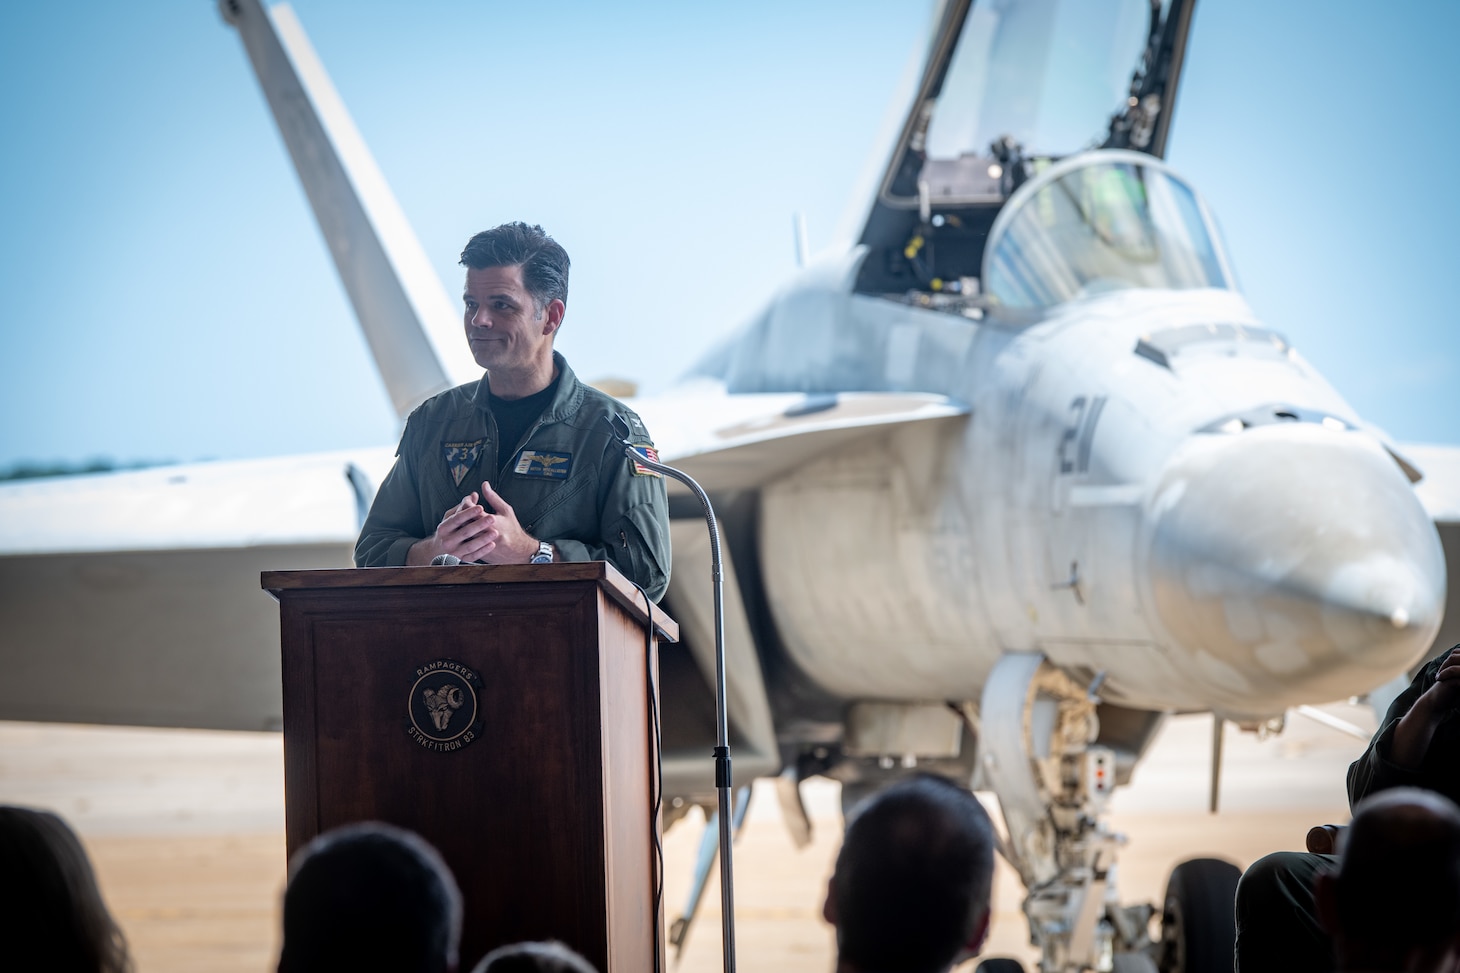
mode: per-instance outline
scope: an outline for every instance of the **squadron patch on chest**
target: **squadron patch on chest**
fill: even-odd
[[[443,457],[456,485],[460,486],[466,476],[476,464],[480,456],[485,440],[479,439],[472,442],[442,442]]]
[[[523,450],[520,454],[513,473],[520,475],[552,479],[567,479],[571,468],[572,454],[531,450]]]

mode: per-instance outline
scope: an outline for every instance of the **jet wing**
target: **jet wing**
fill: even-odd
[[[924,393],[728,394],[716,383],[704,383],[684,391],[632,403],[654,435],[661,459],[694,477],[707,492],[754,488],[773,480],[825,452],[889,427],[968,414],[969,406],[945,396]],[[670,494],[689,492],[671,480]]]
[[[393,458],[388,448],[307,456],[178,466],[131,472],[0,484],[0,672],[0,719],[258,730],[279,728],[281,716],[277,609],[258,585],[262,570],[348,567],[361,519]]]
[[[0,663],[0,718],[234,729],[277,728],[280,716],[276,609],[257,585],[260,570],[346,567],[361,522],[394,452],[384,448],[288,458],[186,465],[123,473],[17,482],[0,486]],[[684,468],[714,492],[767,483],[813,456],[880,429],[967,413],[967,407],[938,395],[731,395],[709,382],[693,391],[636,403],[668,460]]]
[[[128,472],[11,482],[0,487],[0,557],[254,547],[266,545],[352,544],[377,486],[393,462],[393,450],[384,448],[257,460],[188,464]]]

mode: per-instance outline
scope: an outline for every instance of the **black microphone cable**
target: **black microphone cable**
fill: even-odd
[[[654,661],[654,606],[643,587],[636,582],[631,582],[643,597],[646,606],[645,639],[646,686],[650,710],[651,730],[654,742],[654,764],[651,768],[652,809],[649,824],[654,857],[653,864],[653,956],[655,973],[662,973],[662,958],[660,953],[664,868],[664,852],[658,823],[662,809],[663,792],[662,777],[662,739]]]

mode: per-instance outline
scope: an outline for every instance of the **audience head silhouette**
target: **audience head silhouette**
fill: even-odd
[[[930,775],[920,775],[898,782],[871,797],[852,812],[829,886],[823,915],[836,929],[839,973],[942,973],[957,961],[977,953],[987,932],[993,864],[993,829],[985,812],[973,794],[948,780]]]
[[[471,973],[598,973],[594,966],[585,958],[562,943],[554,941],[526,942],[504,946],[492,951],[477,964]]]
[[[313,973],[324,970],[348,970],[352,973],[445,973],[456,970],[462,917],[461,897],[452,874],[434,848],[413,832],[376,822],[342,827],[319,836],[294,857],[284,898],[283,943],[278,969],[282,973]]]
[[[56,815],[46,811],[0,805],[0,886],[6,906],[0,910],[0,940],[7,969],[45,970],[49,973],[126,973],[132,968],[123,936],[105,906],[88,858],[75,833]]]
[[[1315,890],[1320,921],[1333,938],[1339,970],[1408,971],[1450,970],[1460,963],[1460,808],[1439,793],[1413,788],[1395,788],[1382,791],[1361,802],[1342,842],[1337,872],[1319,875]]]

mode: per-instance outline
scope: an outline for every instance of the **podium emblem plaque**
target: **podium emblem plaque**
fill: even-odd
[[[449,752],[458,750],[474,741],[480,735],[479,702],[480,677],[472,668],[453,660],[440,659],[414,669],[414,682],[409,693],[407,732],[411,739],[423,748],[439,752]]]

